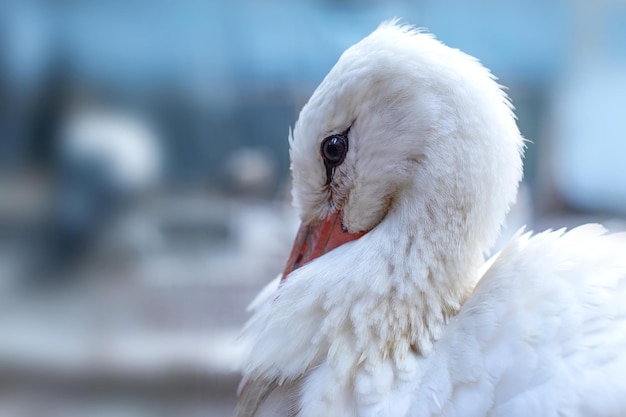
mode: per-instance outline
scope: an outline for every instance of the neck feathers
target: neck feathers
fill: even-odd
[[[461,239],[440,239],[441,232],[429,227],[445,227],[413,216],[413,222],[404,222],[400,207],[398,213],[391,213],[374,229],[359,239],[345,244],[296,270],[280,287],[274,297],[256,313],[244,331],[256,349],[248,356],[246,373],[287,380],[297,377],[307,370],[324,362],[336,368],[337,372],[346,375],[359,366],[376,366],[386,360],[401,361],[411,351],[427,356],[449,319],[457,313],[475,284],[482,259],[480,250],[467,252],[468,245]],[[428,209],[420,208],[417,216],[428,216]]]

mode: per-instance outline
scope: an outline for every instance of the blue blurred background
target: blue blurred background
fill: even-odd
[[[626,0],[500,1],[265,0],[208,1],[122,0],[0,1],[0,310],[0,416],[217,416],[231,413],[238,376],[233,368],[242,350],[235,337],[247,316],[244,308],[258,290],[282,270],[298,221],[289,205],[287,131],[311,93],[344,50],[393,16],[429,30],[444,42],[479,58],[509,89],[523,134],[532,141],[527,152],[524,183],[504,237],[525,223],[536,230],[600,220],[616,231],[625,229],[626,200]]]

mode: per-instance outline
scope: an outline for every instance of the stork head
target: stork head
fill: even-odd
[[[338,246],[358,238],[394,218],[408,228],[414,228],[436,238],[455,240],[460,245],[471,239],[483,252],[493,243],[510,205],[515,199],[518,184],[521,179],[523,140],[516,125],[509,101],[490,73],[476,59],[442,44],[429,34],[389,22],[346,51],[313,94],[302,110],[290,138],[291,169],[293,178],[293,201],[303,223],[282,279],[296,268]]]

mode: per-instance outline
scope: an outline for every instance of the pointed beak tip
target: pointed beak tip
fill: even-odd
[[[307,224],[302,223],[297,233],[292,250],[284,270],[281,281],[285,281],[289,274],[309,262],[346,243],[357,239],[363,236],[366,232],[351,233],[344,230],[341,220],[341,211],[337,210],[325,219],[321,221]]]

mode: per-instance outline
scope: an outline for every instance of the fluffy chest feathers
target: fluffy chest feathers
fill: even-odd
[[[244,376],[236,416],[434,416],[623,415],[626,409],[626,354],[626,302],[626,237],[606,234],[600,226],[587,225],[571,231],[516,236],[500,254],[483,266],[483,256],[496,236],[521,178],[521,154],[523,143],[506,98],[487,70],[472,58],[443,45],[430,36],[389,23],[346,51],[303,109],[290,139],[294,203],[303,222],[284,272],[253,302],[255,313],[243,331],[250,350],[242,367]]]
[[[368,289],[356,279],[334,280],[332,276],[315,274],[316,282],[306,281],[307,267],[298,275],[300,284],[284,285],[263,302],[246,331],[253,341],[247,374],[252,381],[264,381],[270,399],[257,415],[431,416],[538,415],[621,415],[626,406],[623,375],[626,370],[625,348],[626,318],[626,260],[617,261],[626,247],[622,235],[605,236],[600,226],[588,225],[569,232],[547,232],[532,238],[527,235],[515,238],[496,259],[456,315],[449,317],[442,311],[424,314],[424,294],[417,291],[416,296],[403,298],[400,290],[376,281]],[[589,244],[602,250],[592,253],[583,250]]]
[[[437,281],[446,271],[438,266],[416,268],[407,258],[415,257],[419,250],[411,241],[412,237],[401,237],[382,246],[376,244],[382,229],[340,247],[295,271],[262,305],[246,328],[246,333],[260,338],[254,342],[255,348],[254,356],[262,352],[268,356],[258,360],[259,373],[269,375],[277,371],[272,377],[299,376],[304,362],[306,367],[317,366],[322,358],[340,366],[350,367],[376,365],[389,358],[400,362],[410,352],[428,352],[449,317],[458,311],[461,295],[453,293],[459,288],[447,288]],[[293,361],[287,360],[289,351],[293,353]],[[291,341],[283,344],[277,338]],[[417,275],[423,275],[423,279],[415,280]]]

